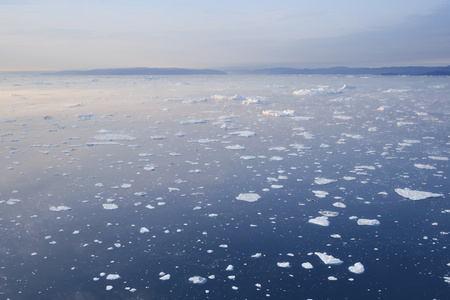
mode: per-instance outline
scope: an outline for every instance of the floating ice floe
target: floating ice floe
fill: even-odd
[[[113,203],[106,203],[102,204],[102,205],[105,210],[113,210],[118,209],[118,205],[117,205]]]
[[[277,262],[277,266],[283,268],[291,268],[291,266],[289,262]]]
[[[281,111],[273,110],[266,110],[262,112],[263,115],[279,117],[292,117],[296,115],[296,114],[295,110],[285,110]]]
[[[311,263],[307,262],[303,263],[302,262],[302,267],[305,269],[312,269],[313,267],[313,265]]]
[[[242,104],[246,105],[255,104],[267,103],[267,99],[265,97],[257,96],[252,96],[250,97],[246,97],[246,99],[242,101]]]
[[[320,216],[309,220],[308,222],[314,224],[322,226],[329,226],[329,224],[328,217],[324,216]]]
[[[136,137],[131,136],[122,134],[101,134],[103,135],[98,135],[93,137],[92,139],[94,140],[103,141],[131,141],[136,140]]]
[[[346,205],[344,203],[340,202],[336,202],[332,204],[334,205],[333,206],[340,208],[346,208]]]
[[[414,164],[414,167],[421,169],[425,169],[432,170],[437,168],[435,167],[430,165],[422,164]]]
[[[226,269],[226,271],[234,271],[234,266],[232,265],[228,265]]]
[[[14,205],[23,201],[20,201],[22,200],[16,199],[10,198],[12,199],[7,200],[5,203],[9,205]]]
[[[353,273],[357,274],[361,274],[365,272],[365,269],[363,265],[359,262],[356,263],[352,266],[348,267],[348,270]]]
[[[59,212],[60,211],[66,211],[71,210],[71,208],[67,206],[50,206],[49,209],[51,211]]]
[[[340,94],[344,92],[341,90],[327,89],[329,88],[319,87],[321,88],[313,89],[303,89],[297,90],[292,93],[295,95],[314,95],[333,94]]]
[[[428,156],[429,159],[441,161],[448,161],[449,159],[448,157],[434,156]]]
[[[314,184],[323,185],[328,184],[333,182],[337,182],[335,181],[337,180],[331,179],[316,177],[314,182],[316,183]]]
[[[251,137],[256,135],[256,133],[251,131],[236,131],[229,134],[231,135],[235,135],[241,137]]]
[[[372,226],[376,226],[380,225],[380,222],[376,219],[358,219],[357,222],[358,225]]]
[[[189,282],[192,282],[190,283],[201,285],[206,283],[207,281],[207,279],[203,277],[199,276],[194,276],[189,278]]]
[[[168,138],[165,136],[152,136],[150,137],[154,140],[162,140]]]
[[[169,274],[164,274],[166,275],[162,275],[159,279],[160,280],[165,281],[170,279],[171,275]]]
[[[108,274],[106,278],[106,280],[116,280],[122,278],[117,274]]]
[[[216,95],[212,95],[210,98],[214,100],[244,100],[247,98],[241,95],[237,94],[233,96]]]
[[[316,197],[321,198],[325,198],[329,193],[325,191],[315,190],[311,191],[314,193]]]
[[[258,201],[261,197],[261,196],[255,193],[241,193],[235,198],[238,200],[240,200],[248,202],[254,202]]]
[[[113,286],[111,285],[107,285],[106,288],[107,292],[108,291],[113,289]]]
[[[200,119],[196,120],[189,120],[181,121],[181,124],[184,125],[199,124],[207,123],[206,122],[206,120]]]
[[[229,150],[244,150],[245,148],[244,146],[238,145],[232,145],[224,147]]]
[[[339,215],[339,212],[330,211],[322,210],[318,212],[320,213],[320,214],[327,217],[335,217]]]
[[[262,253],[258,253],[251,255],[251,258],[261,258],[262,257]]]
[[[428,192],[413,190],[406,188],[402,189],[399,188],[395,189],[395,192],[401,196],[407,198],[411,200],[422,200],[428,198],[438,197],[442,197],[445,195],[436,193]]]
[[[245,160],[252,160],[256,159],[256,156],[241,156],[240,159]]]
[[[343,261],[339,259],[334,257],[331,255],[327,255],[326,252],[322,253],[318,252],[313,253],[318,256],[325,264],[330,265],[339,265],[343,263]]]
[[[141,227],[140,232],[141,234],[150,232],[148,228],[144,227]]]

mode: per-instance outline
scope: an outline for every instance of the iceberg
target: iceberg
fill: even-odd
[[[331,255],[327,255],[326,252],[322,253],[318,252],[313,253],[318,256],[325,264],[330,265],[339,265],[343,263],[343,261],[339,259],[334,257]]]
[[[395,189],[395,192],[401,196],[407,198],[411,200],[422,200],[428,198],[438,197],[442,197],[445,195],[436,193],[428,192],[413,190],[406,188],[402,189],[399,188]]]
[[[311,263],[307,262],[303,263],[302,262],[302,267],[305,269],[312,269],[313,267],[313,265]]]
[[[357,222],[358,225],[375,226],[381,225],[380,224],[380,222],[378,220],[374,219],[358,219]]]
[[[113,210],[118,209],[118,205],[117,205],[113,203],[105,203],[107,204],[102,204],[103,208],[106,210]]]
[[[308,222],[314,224],[322,226],[329,226],[329,224],[328,217],[324,216],[320,216],[309,220]]]
[[[263,115],[279,117],[291,117],[296,116],[296,112],[293,110],[285,110],[281,111],[273,110],[266,110],[262,112]]]
[[[291,266],[289,262],[277,262],[277,266],[283,268],[290,268]]]
[[[333,182],[337,182],[335,181],[337,180],[331,179],[316,177],[314,182],[316,183],[314,184],[323,185],[328,184]]]
[[[356,263],[352,266],[348,267],[348,270],[353,273],[357,274],[361,274],[364,273],[365,270],[363,265],[359,262]]]
[[[207,279],[203,277],[199,276],[194,276],[189,278],[189,282],[192,282],[190,283],[201,285],[206,283],[207,281]]]
[[[71,208],[67,206],[50,206],[49,209],[51,211],[59,212],[60,211],[64,211],[71,210]]]
[[[255,193],[241,193],[235,198],[238,200],[240,200],[248,202],[255,202],[261,198],[262,197]]]

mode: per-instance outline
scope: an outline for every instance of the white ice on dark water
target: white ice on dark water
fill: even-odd
[[[320,216],[309,220],[308,222],[314,224],[322,226],[329,226],[330,222],[328,221],[328,217],[324,216]]]
[[[380,222],[378,220],[374,219],[358,219],[357,222],[358,225],[375,226],[381,225],[380,224]]]
[[[357,274],[361,274],[365,272],[365,269],[362,263],[358,262],[356,263],[352,266],[348,267],[348,270],[353,273]]]
[[[281,268],[291,268],[291,266],[289,262],[277,262],[277,266]]]
[[[105,210],[113,210],[118,209],[118,205],[117,205],[113,203],[106,203],[102,204],[102,205]]]
[[[399,188],[395,189],[395,192],[401,196],[407,198],[411,200],[421,200],[429,198],[439,197],[443,197],[445,195],[436,193],[413,190],[412,190],[408,188],[400,189],[402,188]]]
[[[50,206],[49,209],[51,211],[59,212],[60,211],[66,211],[71,210],[71,208],[67,206],[62,205],[60,206]]]
[[[193,276],[189,278],[189,282],[192,282],[190,283],[201,285],[206,283],[207,281],[207,279],[203,277],[199,276]]]
[[[325,252],[321,253],[322,252],[314,252],[314,254],[318,256],[323,262],[324,263],[328,265],[339,265],[343,263],[343,261],[339,259],[332,256],[333,255],[329,255]]]
[[[324,178],[318,177],[316,177],[314,181],[316,183],[314,184],[323,185],[328,184],[333,182],[337,182],[335,181],[337,180]]]
[[[302,267],[305,269],[312,269],[313,267],[313,265],[311,263],[307,262],[303,263],[302,262]]]
[[[255,202],[259,200],[262,197],[255,193],[241,193],[235,198],[238,200],[249,202]]]

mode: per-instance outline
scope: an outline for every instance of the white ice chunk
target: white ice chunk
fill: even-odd
[[[443,161],[448,161],[449,159],[448,157],[432,156],[428,156],[429,159]]]
[[[425,169],[432,170],[437,168],[435,167],[430,165],[424,164],[414,164],[414,167],[421,169]]]
[[[324,178],[318,177],[316,177],[314,182],[316,183],[314,184],[323,185],[328,184],[333,182],[337,182],[335,181],[337,180]]]
[[[255,202],[261,198],[262,197],[255,193],[241,193],[235,198],[238,200],[240,200],[248,202]]]
[[[352,266],[348,267],[348,270],[353,273],[357,274],[361,274],[364,273],[365,270],[363,265],[359,262],[356,263]]]
[[[113,210],[118,209],[118,205],[117,205],[113,203],[105,203],[107,204],[102,204],[103,208],[106,210]]]
[[[334,257],[331,255],[327,255],[326,252],[322,253],[318,252],[313,253],[318,256],[325,264],[332,265],[339,265],[343,263],[343,261],[339,259]]]
[[[166,274],[162,276],[159,278],[159,279],[163,281],[169,280],[171,276],[170,274]]]
[[[305,269],[312,269],[313,267],[313,265],[311,263],[307,262],[303,263],[302,262],[302,267]]]
[[[262,256],[262,254],[261,253],[257,253],[250,256],[253,258],[261,258]]]
[[[344,203],[340,202],[336,202],[332,204],[334,205],[333,206],[340,208],[346,208],[346,205]]]
[[[50,206],[49,209],[51,211],[59,212],[60,211],[64,211],[71,210],[71,208],[67,206]]]
[[[198,124],[202,124],[207,122],[206,121],[201,119],[197,120],[189,120],[181,121],[181,124],[184,125]]]
[[[245,148],[244,146],[238,145],[229,145],[231,146],[227,146],[224,148],[231,150],[244,150]]]
[[[233,271],[234,270],[234,266],[232,265],[228,265],[226,269],[226,271]]]
[[[290,268],[291,266],[289,262],[277,262],[277,266],[283,268]]]
[[[107,291],[113,289],[113,286],[111,285],[107,285],[106,288]]]
[[[401,196],[407,198],[411,200],[422,200],[427,198],[438,197],[442,197],[445,195],[436,193],[428,192],[414,190],[410,190],[409,188],[402,189],[398,188],[394,190],[396,191],[395,192]]]
[[[279,117],[291,117],[296,116],[296,114],[295,110],[285,110],[281,111],[273,110],[266,110],[262,112],[263,115]]]
[[[140,233],[144,234],[142,233],[146,233],[150,232],[148,228],[144,227],[141,227],[140,232]]]
[[[314,89],[303,89],[297,90],[292,93],[295,95],[317,95],[336,94],[340,94],[344,92],[341,90],[337,90],[321,87],[320,88]]]
[[[207,281],[207,279],[203,277],[199,276],[194,276],[189,278],[189,281],[194,284],[198,284],[201,285],[206,283]]]
[[[117,274],[108,274],[106,278],[108,280],[116,280],[120,278],[122,278]]]
[[[380,224],[380,222],[378,220],[374,219],[358,219],[357,222],[358,225],[375,226],[381,225]]]
[[[105,141],[132,141],[136,139],[137,138],[132,136],[121,134],[104,134],[96,136],[95,135],[92,139],[94,140]]]
[[[308,222],[314,224],[322,226],[329,226],[329,224],[328,217],[324,216],[320,216],[309,220]]]
[[[325,198],[329,193],[325,191],[313,190],[312,192],[314,193],[316,197],[321,198]]]
[[[238,131],[230,133],[232,135],[236,135],[240,137],[251,137],[256,135],[256,133],[251,131]]]

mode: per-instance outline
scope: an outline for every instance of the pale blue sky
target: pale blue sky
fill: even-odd
[[[228,68],[300,67],[328,67],[341,65],[359,67],[422,65],[433,66],[450,64],[450,0],[323,0],[307,1],[297,0],[257,1],[235,0],[219,1],[193,0],[189,1],[173,0],[160,1],[128,0],[0,0],[0,70],[47,70],[139,67]]]

